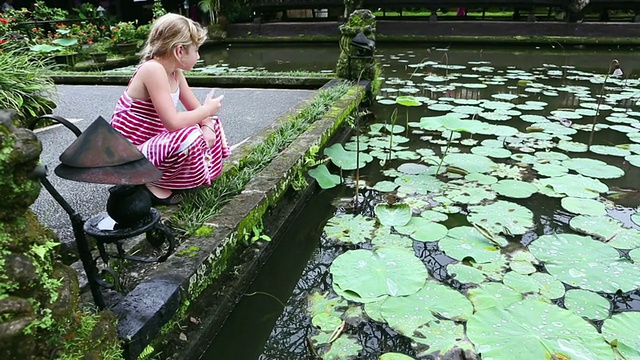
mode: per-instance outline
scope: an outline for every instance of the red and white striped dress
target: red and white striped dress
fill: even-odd
[[[204,185],[210,185],[212,180],[222,172],[222,160],[230,156],[230,150],[219,118],[213,117],[214,130],[217,140],[213,146],[208,148],[201,129],[199,125],[194,125],[171,132],[164,127],[150,99],[132,99],[125,91],[119,99],[111,119],[111,126],[129,140],[149,159],[152,164],[162,172],[162,177],[153,184],[160,187],[170,189],[188,189]],[[179,88],[172,96],[175,106],[179,97]]]

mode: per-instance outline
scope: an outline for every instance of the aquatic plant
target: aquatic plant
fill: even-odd
[[[332,326],[323,327],[313,322],[313,345],[319,358],[330,359],[334,344],[341,339],[348,345],[341,358],[361,358],[366,350],[354,334],[363,322],[389,328],[411,341],[413,351],[398,358],[418,358],[456,352],[484,358],[586,358],[601,359],[632,358],[640,356],[638,339],[628,335],[640,322],[640,316],[620,306],[621,298],[634,298],[640,288],[640,213],[636,207],[625,209],[631,220],[620,218],[615,187],[640,168],[640,112],[635,110],[640,79],[603,77],[568,67],[561,71],[550,63],[527,71],[511,67],[498,71],[486,62],[472,64],[483,83],[450,71],[466,69],[466,64],[419,64],[425,80],[421,85],[399,78],[387,78],[375,106],[380,122],[369,124],[369,132],[329,150],[337,159],[332,163],[342,169],[341,178],[350,178],[350,169],[370,167],[355,161],[354,147],[387,165],[380,175],[367,176],[371,206],[337,213],[326,223],[324,246],[336,256],[329,270],[332,279],[322,300],[343,304],[331,310]],[[397,125],[388,123],[405,99],[416,98],[420,105],[407,111],[406,136],[399,136]],[[598,98],[591,88],[607,83],[607,91]],[[551,208],[552,215],[540,215],[534,205]],[[439,258],[441,262],[419,255],[418,247]],[[554,86],[541,82],[544,78],[567,80]],[[590,116],[602,116],[606,123],[584,122]],[[591,143],[594,131],[602,131],[601,143]],[[552,108],[553,98],[561,98],[563,106]],[[422,76],[410,65],[411,78]]]

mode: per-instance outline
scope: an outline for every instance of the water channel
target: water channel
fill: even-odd
[[[640,202],[637,179],[640,174],[640,86],[636,66],[640,57],[630,49],[566,49],[557,44],[506,49],[379,44],[376,54],[383,65],[384,77],[381,93],[359,125],[358,151],[371,154],[369,163],[360,170],[357,202],[354,170],[342,172],[344,183],[327,190],[318,189],[212,343],[202,359],[312,359],[314,355],[344,359],[376,359],[390,351],[418,359],[430,359],[433,351],[474,348],[469,339],[490,342],[483,347],[485,352],[499,355],[508,352],[477,327],[482,320],[505,322],[521,313],[517,301],[531,307],[531,317],[539,317],[533,308],[543,303],[542,317],[561,309],[557,323],[569,329],[570,336],[550,334],[549,339],[560,337],[566,341],[564,353],[554,348],[554,356],[597,355],[604,359],[618,351],[628,356],[637,354],[636,349],[611,348],[598,334],[610,341],[622,327],[614,323],[623,314],[640,312],[640,279],[626,279],[640,274],[640,268],[633,264],[640,261],[640,216],[635,215]],[[334,260],[355,261],[384,272],[364,259],[346,260],[345,254],[373,253],[387,247],[408,249],[427,268],[431,293],[460,305],[471,299],[476,315],[462,311],[453,315],[433,304],[418,311],[432,314],[422,321],[406,313],[394,314],[377,303],[394,294],[385,293],[374,299],[363,297],[354,288],[339,294],[351,300],[349,310],[337,299],[335,281],[347,282],[337,268],[330,271]],[[245,47],[233,46],[212,49],[202,55],[206,64],[224,64],[231,69],[302,70],[320,71],[333,69],[338,53],[333,45],[321,46]],[[408,216],[396,204],[409,204],[409,215],[439,226],[430,227],[427,234],[398,217]],[[497,295],[515,300],[499,306],[509,310],[491,313],[485,299]],[[338,317],[346,323],[329,326],[318,319],[317,307],[329,308],[327,318]],[[424,340],[444,329],[461,332],[450,339],[437,337],[437,344]],[[590,327],[588,336],[573,330],[570,325],[581,320]],[[331,346],[317,334],[336,335],[331,329],[342,326]],[[624,75],[615,78],[606,74],[614,70],[613,60],[618,60]],[[531,325],[531,334],[495,333],[498,338],[534,335]],[[349,239],[349,230],[362,232],[363,240]],[[598,272],[594,275],[578,263],[586,262]],[[355,152],[355,138],[343,148]],[[327,164],[332,174],[341,174],[335,165]],[[398,264],[389,273],[408,271]],[[578,262],[571,270],[562,259]],[[586,342],[599,342],[594,348],[584,349]],[[403,281],[388,273],[386,281]],[[614,251],[610,263],[596,258],[609,256]],[[326,355],[332,346],[338,355]],[[592,135],[594,116],[598,122]],[[624,320],[636,324],[637,317]],[[392,289],[410,285],[393,284]]]

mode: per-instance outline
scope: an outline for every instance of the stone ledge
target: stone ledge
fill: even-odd
[[[215,327],[220,326],[245,288],[251,281],[276,244],[276,242],[248,244],[248,239],[253,227],[268,219],[262,231],[273,238],[285,222],[287,218],[269,219],[269,213],[278,213],[275,206],[290,190],[291,176],[302,169],[306,152],[313,146],[324,146],[337,131],[344,120],[365,97],[363,87],[355,87],[356,91],[350,91],[331,108],[327,112],[325,117],[315,122],[245,187],[244,191],[236,197],[207,223],[218,224],[210,237],[186,239],[177,249],[176,254],[195,245],[200,249],[189,256],[172,256],[165,262],[158,265],[154,275],[138,285],[112,310],[119,315],[119,335],[124,341],[126,359],[135,359],[150,344],[160,343],[160,329],[164,326],[170,337],[175,328],[170,324],[180,322],[185,317],[191,303],[197,303],[204,295],[213,292],[223,296],[227,301],[215,309],[202,323]],[[210,337],[190,335],[188,352],[196,353],[205,350]],[[237,273],[234,287],[226,289],[223,295],[219,293],[222,278],[235,268]],[[282,214],[287,217],[304,198],[294,194]],[[267,129],[245,145],[245,151],[266,139],[273,129]],[[216,329],[209,328],[201,330],[210,332]]]

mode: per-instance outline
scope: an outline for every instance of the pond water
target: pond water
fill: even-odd
[[[639,358],[640,342],[636,331],[640,324],[640,194],[637,180],[640,173],[640,82],[632,67],[639,60],[633,52],[597,51],[569,52],[556,47],[555,51],[445,48],[381,47],[376,51],[385,73],[382,90],[366,117],[359,120],[357,134],[348,142],[324,150],[334,158],[317,176],[327,189],[321,190],[311,199],[202,359],[379,359],[425,359],[457,349],[499,359],[587,358],[592,359]],[[623,76],[607,76],[615,58],[620,61]],[[341,167],[343,183],[332,187]]]

